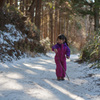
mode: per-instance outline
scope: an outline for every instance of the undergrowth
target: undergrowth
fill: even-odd
[[[83,49],[82,50],[81,57],[80,57],[83,62],[86,61],[91,62],[92,63],[93,61],[93,65],[91,67],[95,66],[96,67],[100,68],[100,30],[99,32],[93,33],[90,34],[87,38],[87,43]]]

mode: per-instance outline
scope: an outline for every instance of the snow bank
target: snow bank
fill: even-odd
[[[5,25],[7,29],[6,31],[0,31],[0,46],[1,44],[0,53],[0,59],[3,63],[4,62],[7,60],[11,61],[13,58],[16,59],[17,59],[16,54],[17,56],[17,53],[21,54],[20,50],[16,51],[14,44],[15,45],[14,43],[19,41],[20,40],[25,38],[25,36],[22,36],[22,32],[16,29],[15,25],[7,24]],[[10,55],[8,55],[8,52],[14,52]]]
[[[16,42],[20,40],[21,38],[22,40],[22,32],[21,31],[17,31],[15,27],[15,25],[7,24],[5,25],[8,30],[8,32],[6,32],[2,31],[4,32],[0,31],[1,34],[0,41],[1,39],[0,43],[3,44],[1,43],[5,44],[9,44],[7,41],[7,40],[11,41],[9,42],[12,43],[13,46],[13,42],[15,42],[16,40]]]

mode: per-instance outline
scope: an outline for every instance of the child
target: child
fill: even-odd
[[[70,50],[68,46],[66,37],[64,35],[60,34],[57,38],[57,44],[52,47],[52,50],[56,53],[55,58],[56,68],[56,72],[57,80],[64,80],[66,68],[66,56],[69,60],[70,56]]]

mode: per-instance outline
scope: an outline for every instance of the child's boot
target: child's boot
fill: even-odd
[[[57,77],[57,80],[60,81],[61,79],[61,77]]]
[[[65,80],[63,76],[61,79],[61,80]]]

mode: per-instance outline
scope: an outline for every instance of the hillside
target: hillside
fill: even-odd
[[[28,55],[33,56],[38,52],[40,53],[44,53],[45,51],[44,52],[44,47],[42,46],[41,45],[39,41],[39,32],[34,24],[34,23],[31,22],[30,19],[23,15],[24,14],[19,11],[19,10],[12,6],[6,6],[2,9],[4,10],[0,12],[0,61],[4,62],[7,61],[12,61],[12,59],[16,59],[16,60],[20,58]]]

